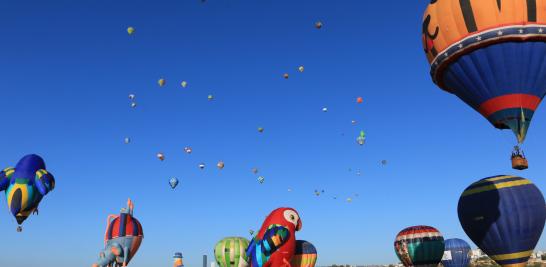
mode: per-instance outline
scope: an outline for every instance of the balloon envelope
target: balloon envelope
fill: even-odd
[[[444,267],[465,267],[469,266],[470,262],[470,254],[471,248],[469,244],[463,240],[455,238],[453,239],[449,239],[445,240],[445,248],[444,255],[442,259],[442,263]]]
[[[173,190],[174,189],[177,187],[177,186],[179,182],[180,181],[176,178],[174,177],[169,180],[169,184]]]
[[[460,197],[458,205],[458,214],[460,222],[465,232],[476,245],[492,259],[502,266],[511,265],[524,266],[531,255],[542,233],[546,218],[546,204],[543,196],[539,189],[529,180],[521,177],[504,175],[485,178],[478,181],[467,187]]]
[[[432,266],[436,267],[441,260],[444,252],[444,240],[440,232],[435,228],[428,226],[412,226],[401,231],[397,236],[394,243],[395,251],[399,259],[406,267],[415,266],[417,267]]]
[[[302,240],[296,240],[296,248],[294,256],[291,261],[291,267],[314,267],[316,263],[317,259],[317,251],[313,244],[309,242]]]
[[[248,266],[248,258],[246,254],[246,249],[249,245],[249,241],[242,237],[228,237],[219,241],[216,245],[214,251],[215,258],[217,263],[220,267],[244,267]]]

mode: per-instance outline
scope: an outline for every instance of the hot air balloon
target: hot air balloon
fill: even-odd
[[[485,178],[474,183],[465,189],[458,202],[458,216],[464,231],[476,245],[492,259],[502,266],[519,267],[525,266],[542,233],[546,218],[546,204],[543,196],[539,189],[529,180],[521,177],[504,175]]]
[[[546,17],[541,14],[546,8],[546,2],[533,0],[529,1],[499,1],[445,0],[441,1],[431,1],[424,15],[422,27],[422,37],[424,49],[431,68],[430,72],[433,80],[440,88],[455,95],[486,118],[497,129],[512,129],[519,144],[524,142],[530,122],[539,104],[546,93],[546,69],[541,66],[546,57],[546,32],[543,26],[546,22]]]
[[[140,223],[133,215],[133,204],[129,198],[126,209],[122,209],[119,215],[109,215],[107,219],[107,226],[104,239],[105,249],[100,253],[98,262],[92,265],[94,267],[121,266],[127,266],[137,252],[143,240],[143,229]]]
[[[135,31],[136,30],[132,27],[128,27],[127,29],[127,33],[130,35],[132,35]]]
[[[290,78],[289,77],[289,75],[290,74],[287,73],[283,74],[283,77],[286,79]]]
[[[470,255],[471,249],[470,245],[463,240],[455,238],[453,239],[449,239],[445,240],[445,249],[444,254],[442,258],[442,263],[444,267],[468,267],[470,263]]]
[[[315,24],[315,28],[320,29],[322,28],[323,24],[321,21],[317,21]]]
[[[248,258],[245,252],[249,244],[248,240],[242,237],[228,237],[219,241],[216,245],[214,251],[215,258],[217,263],[220,267],[244,267],[249,266]]]
[[[192,148],[190,147],[185,147],[184,149],[185,153],[190,154],[192,153]]]
[[[160,78],[158,81],[158,85],[161,87],[163,87],[165,85],[166,81],[164,78]]]
[[[182,81],[181,84],[182,87],[185,88],[187,87],[187,82],[186,81]]]
[[[253,174],[257,174],[259,172],[258,168],[252,168],[252,170]]]
[[[156,156],[160,161],[164,161],[165,157],[163,153],[160,152],[156,154]]]
[[[298,71],[301,73],[304,72],[304,66],[302,65],[298,67]]]
[[[428,226],[413,226],[404,229],[397,235],[394,244],[396,254],[405,267],[436,267],[441,260],[444,252],[444,240],[440,232],[435,228]]]
[[[250,229],[249,232],[249,233],[252,237],[254,234],[254,230]]]
[[[324,112],[328,112],[328,108],[327,107],[323,107],[322,110]]]
[[[129,94],[129,96],[128,96],[130,100],[134,100],[136,96],[134,95],[136,94]]]
[[[224,168],[225,164],[223,161],[219,161],[217,164],[217,168],[221,170]]]
[[[386,160],[382,160],[381,163],[383,165],[387,165],[388,161]]]
[[[352,120],[351,123],[353,125],[354,125],[358,122],[356,120]]]
[[[173,257],[174,261],[174,265],[172,266],[177,267],[182,267],[184,266],[183,261],[183,256],[181,252],[176,252]]]
[[[210,101],[214,100],[214,96],[210,94],[209,94],[207,98],[208,98],[209,102]]]
[[[204,163],[200,163],[199,166],[199,167],[202,171],[205,167],[205,164]]]
[[[356,140],[358,144],[362,146],[363,145],[365,144],[366,139],[365,132],[363,131],[361,131],[359,136],[358,136]]]
[[[352,198],[350,197],[349,197],[345,200],[347,200],[347,202],[351,203],[352,202]]]
[[[309,242],[302,240],[296,240],[296,248],[294,256],[291,261],[291,267],[314,267],[316,263],[317,259],[317,251],[313,244]]]
[[[0,172],[0,191],[5,191],[8,207],[10,211],[15,218],[18,224],[17,231],[22,232],[22,224],[32,213],[38,213],[38,207],[43,197],[55,188],[55,180],[52,174],[47,171],[44,160],[40,156],[33,154],[22,157],[14,168],[10,167],[6,168]]]
[[[260,184],[263,184],[265,180],[265,177],[261,176],[259,176],[258,179],[257,179]]]
[[[124,141],[125,144],[129,144],[131,141],[132,140],[128,137],[126,137],[125,136]]]
[[[263,133],[264,132],[264,128],[263,127],[259,127],[258,130],[259,133]]]
[[[174,189],[177,187],[177,186],[179,182],[180,181],[176,178],[174,177],[169,180],[169,184],[173,190]]]
[[[137,105],[136,102],[131,102],[130,106],[132,107],[130,108],[136,108]]]

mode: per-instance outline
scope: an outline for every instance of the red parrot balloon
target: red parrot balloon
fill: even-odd
[[[300,230],[302,226],[301,220],[297,211],[291,208],[277,208],[268,215],[263,223],[261,228],[256,236],[252,240],[247,248],[246,253],[249,258],[250,263],[250,267],[274,267],[291,266],[290,263],[294,255],[296,247],[296,241],[295,232]]]

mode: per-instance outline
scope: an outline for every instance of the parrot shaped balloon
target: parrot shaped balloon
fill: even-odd
[[[291,208],[278,208],[270,213],[264,221],[260,230],[252,240],[247,248],[246,253],[250,260],[251,267],[270,267],[291,266],[290,263],[294,255],[296,248],[295,232],[300,230],[302,226],[300,217],[297,211]]]
[[[17,231],[21,233],[22,229],[21,225],[33,212],[38,213],[38,206],[43,197],[55,188],[55,180],[52,174],[47,171],[44,160],[40,156],[33,154],[29,154],[20,159],[15,168],[9,167],[0,172],[0,191],[5,190],[8,206],[10,211],[16,219],[18,224]]]
[[[107,227],[104,240],[105,240],[105,249],[100,253],[98,262],[92,265],[94,267],[110,267],[127,266],[138,250],[143,239],[143,228],[139,221],[133,217],[133,210],[134,206],[130,198],[127,203],[127,209],[122,209],[119,215],[109,215],[107,219]]]

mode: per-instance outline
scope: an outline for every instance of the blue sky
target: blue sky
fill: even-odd
[[[469,241],[460,226],[456,210],[459,195],[467,185],[481,178],[498,174],[518,174],[531,179],[544,191],[546,166],[544,108],[538,108],[525,145],[531,168],[521,173],[510,170],[509,153],[515,139],[510,131],[497,131],[482,117],[454,96],[442,91],[432,83],[420,40],[421,18],[428,1],[209,0],[113,1],[0,1],[0,81],[2,126],[0,165],[13,166],[24,154],[37,153],[44,157],[49,170],[56,176],[57,188],[40,204],[40,214],[26,220],[23,233],[17,233],[15,220],[8,212],[5,199],[0,200],[5,212],[0,212],[2,266],[91,266],[101,249],[106,217],[124,207],[128,196],[135,202],[135,215],[144,226],[145,239],[131,266],[171,266],[173,252],[184,252],[186,266],[200,266],[202,254],[211,256],[215,242],[228,235],[248,236],[248,229],[258,229],[265,215],[278,206],[289,206],[299,210],[304,227],[296,236],[314,243],[319,252],[319,265],[337,263],[368,264],[397,262],[392,246],[395,235],[406,226],[425,224],[438,228],[446,238],[459,237]],[[355,141],[361,129],[367,132],[367,143],[360,148]],[[251,168],[257,167],[266,180],[260,186]],[[167,182],[174,175],[181,183],[173,192]],[[136,94],[137,109],[130,109],[129,93]],[[154,157],[159,150],[166,155],[164,163]],[[163,76],[168,83],[160,89],[156,81]],[[220,159],[227,165],[220,171],[214,167]],[[318,19],[325,24],[320,31],[313,27]],[[130,25],[137,30],[132,37],[125,32]],[[185,145],[194,148],[191,156],[183,152]],[[326,194],[316,197],[313,192],[324,188]],[[360,106],[354,102],[359,95],[365,100]],[[305,73],[297,73],[298,65],[305,65]],[[185,90],[178,84],[183,80],[189,81]],[[125,135],[132,139],[132,144],[123,144]],[[201,161],[207,165],[204,171],[197,168]],[[281,77],[286,71],[291,75],[287,81]],[[215,101],[207,101],[208,94],[214,94]],[[258,127],[265,127],[263,135],[257,132]],[[543,238],[537,247],[546,248]],[[380,166],[383,159],[388,160],[388,166]]]

